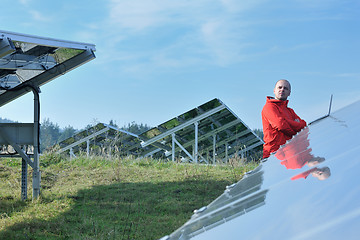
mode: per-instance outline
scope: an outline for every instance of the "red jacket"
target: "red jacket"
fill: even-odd
[[[266,158],[270,156],[270,153],[277,151],[281,145],[282,145],[299,131],[306,126],[306,122],[299,117],[294,111],[293,109],[287,107],[288,101],[277,100],[271,97],[267,97],[266,103],[262,110],[262,120],[264,136],[263,157]]]
[[[305,128],[301,133],[297,135],[297,137],[283,147],[276,151],[275,157],[281,160],[281,164],[285,166],[288,169],[293,169],[302,168],[306,164],[311,161],[314,157],[311,153],[313,149],[309,148],[310,145],[308,137],[309,133],[309,129]]]

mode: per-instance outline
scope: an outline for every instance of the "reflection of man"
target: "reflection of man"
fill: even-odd
[[[288,101],[287,99],[291,92],[291,88],[290,83],[286,80],[282,79],[277,82],[275,86],[274,91],[275,98],[268,97],[265,105],[262,110],[262,119],[264,136],[263,157],[264,158],[270,157],[270,153],[277,151],[281,145],[282,145],[299,131],[306,126],[306,122],[299,117],[291,108],[287,107]]]
[[[291,180],[296,180],[302,178],[306,179],[310,174],[314,177],[320,180],[324,180],[330,177],[331,174],[330,171],[329,167],[325,167],[321,168],[314,168],[297,175],[291,178]]]
[[[311,153],[312,149],[308,147],[310,146],[308,138],[309,130],[310,129],[306,128],[290,142],[286,145],[278,150],[275,155],[287,169],[296,169],[301,168],[306,165],[310,167],[313,167],[326,160],[321,157],[316,157]],[[318,168],[316,167],[309,170],[299,174],[291,178],[291,180],[294,180],[302,178],[306,179],[310,174],[314,177],[320,180],[325,180],[331,175],[329,167]]]
[[[274,156],[280,160],[281,160],[281,164],[285,166],[288,169],[294,169],[301,168],[306,165],[312,167],[317,165],[325,160],[325,159],[321,157],[317,157],[313,156],[311,147],[309,149],[308,131],[309,132],[308,128],[305,128],[299,135],[286,145],[278,150]]]

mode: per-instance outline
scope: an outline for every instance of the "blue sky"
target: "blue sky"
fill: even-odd
[[[288,79],[293,86],[289,105],[303,118],[309,122],[327,113],[330,95],[334,93],[333,110],[338,109],[360,99],[360,16],[360,2],[356,0],[240,0],[118,0],[84,1],[3,0],[1,5],[5,6],[0,17],[0,29],[15,32],[45,37],[96,44],[96,59],[41,87],[41,121],[46,118],[62,127],[71,126],[80,129],[89,124],[114,120],[120,127],[133,121],[155,126],[214,98],[219,98],[251,128],[261,128],[261,111],[267,95],[272,95],[275,82],[279,79]],[[33,97],[30,93],[0,108],[0,117],[22,122],[33,122]]]

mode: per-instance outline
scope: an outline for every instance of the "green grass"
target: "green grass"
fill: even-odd
[[[56,155],[47,155],[40,158],[42,175],[41,184],[41,198],[32,202],[31,170],[29,166],[28,195],[29,200],[21,202],[20,197],[21,159],[0,159],[0,239],[147,239],[158,239],[171,233],[190,219],[193,210],[207,205],[223,192],[226,186],[239,180],[245,172],[255,168],[255,163],[246,165],[238,164],[215,166],[162,162],[149,159],[109,159],[98,157],[82,157],[72,160],[63,159]]]

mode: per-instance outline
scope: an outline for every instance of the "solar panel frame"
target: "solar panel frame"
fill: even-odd
[[[132,155],[137,156],[145,151],[140,144],[140,140],[137,134],[132,133],[104,123],[99,123],[87,128],[62,141],[57,144],[60,148],[57,152],[60,153],[70,153],[70,149],[73,156],[77,156],[74,154],[77,153],[86,152],[88,156],[91,150],[95,152],[95,148],[103,147],[104,148],[108,148],[108,154],[116,148],[116,153],[120,156],[127,156]],[[91,146],[88,144],[88,141],[91,141]]]
[[[94,52],[96,49],[94,44],[83,43],[36,36],[17,33],[0,30],[0,107],[23,95],[31,91],[29,86],[37,88],[58,77],[91,60],[95,58]],[[6,84],[10,78],[11,85]]]
[[[228,158],[225,154],[236,155],[235,149],[236,141],[241,141],[243,145],[247,146],[249,141],[255,141],[250,144],[254,146],[250,149],[244,149],[243,153],[253,149],[253,152],[260,151],[263,143],[262,139],[255,134],[246,124],[229,109],[221,100],[215,98],[207,102],[178,116],[171,119],[139,135],[143,142],[141,143],[143,147],[161,143],[155,147],[163,150],[156,150],[156,157],[165,158],[172,156],[175,151],[176,156],[186,160],[197,162],[197,156],[200,156],[200,161],[209,162],[209,159],[205,159],[202,155],[205,150],[223,158]],[[213,139],[214,134],[216,137],[216,142],[227,146],[232,150],[228,151],[218,144],[215,146],[221,151],[214,150]],[[173,134],[175,134],[175,140],[173,140]],[[248,138],[244,137],[246,132]],[[153,150],[155,151],[154,145]]]

